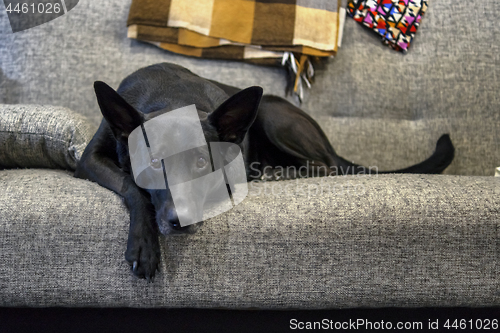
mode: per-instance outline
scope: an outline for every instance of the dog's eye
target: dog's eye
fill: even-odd
[[[207,162],[207,161],[203,156],[199,156],[201,157],[198,157],[197,162],[197,166],[198,168],[202,168],[206,166]]]

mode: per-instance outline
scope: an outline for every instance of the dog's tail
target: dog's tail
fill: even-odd
[[[453,161],[455,149],[448,134],[444,134],[438,140],[435,151],[429,158],[422,162],[407,168],[391,171],[384,171],[380,172],[373,168],[368,168],[350,162],[338,156],[339,162],[338,170],[340,175],[355,174],[377,174],[398,173],[439,174],[443,172],[451,163]]]

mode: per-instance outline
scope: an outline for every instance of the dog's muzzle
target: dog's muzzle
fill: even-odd
[[[207,144],[195,104],[175,110],[170,111],[149,120],[132,131],[128,138],[129,152],[134,180],[139,187],[151,190],[169,190],[176,209],[176,218],[167,218],[173,230],[182,230],[182,228],[218,215],[229,210],[242,201],[248,195],[248,188],[246,184],[246,172],[241,150],[236,144],[224,142],[211,142]],[[190,170],[190,165],[180,166],[174,165],[177,169],[164,165],[174,157],[178,157],[178,161],[184,160],[183,155],[191,150],[202,147],[209,147],[211,168],[207,168],[205,173],[189,179],[189,172],[186,179],[186,170]],[[188,140],[182,133],[189,133]],[[229,194],[226,184],[231,188]]]

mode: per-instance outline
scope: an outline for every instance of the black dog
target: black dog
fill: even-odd
[[[136,276],[152,280],[160,260],[158,233],[195,232],[201,223],[181,228],[170,190],[145,190],[137,186],[131,173],[131,166],[127,140],[130,133],[146,121],[166,112],[192,104],[196,105],[207,142],[223,141],[238,144],[243,152],[248,180],[261,179],[283,179],[308,176],[320,176],[366,172],[366,168],[351,163],[337,155],[319,125],[308,115],[285,100],[274,96],[262,96],[262,87],[252,87],[242,90],[202,78],[177,65],[165,63],[140,69],[126,78],[116,92],[103,82],[95,82],[94,86],[98,102],[104,118],[97,132],[87,147],[76,169],[75,177],[94,181],[122,196],[130,212],[130,227],[125,257]],[[415,173],[440,173],[452,162],[454,154],[454,149],[448,135],[443,135],[438,141],[435,153],[427,160],[417,165],[394,172]],[[200,152],[187,168],[193,172],[207,164],[209,157]],[[307,167],[307,174],[283,174],[282,170],[287,167],[296,170]]]

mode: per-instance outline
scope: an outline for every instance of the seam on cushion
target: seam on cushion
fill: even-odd
[[[43,137],[47,137],[57,141],[63,142],[67,142],[64,140],[60,139],[53,136],[43,134],[35,133],[24,132],[8,131],[4,131],[0,130],[0,133],[22,134],[24,135],[28,134],[29,135],[34,135]]]

